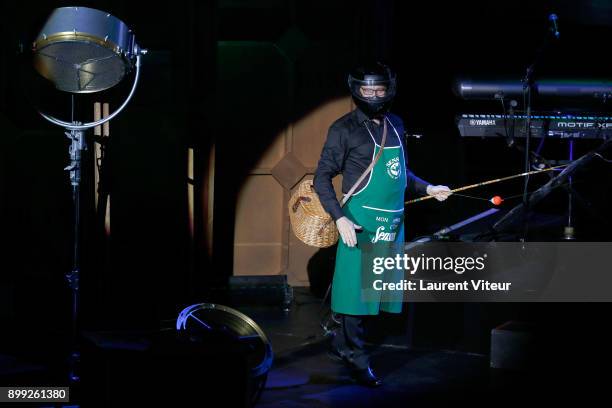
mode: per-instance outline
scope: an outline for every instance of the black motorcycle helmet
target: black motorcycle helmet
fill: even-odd
[[[363,66],[355,69],[348,75],[348,85],[356,106],[370,118],[382,115],[389,111],[396,93],[396,76],[387,65],[377,62],[370,66]],[[379,96],[376,92],[372,95],[363,95],[360,89],[363,86],[383,86],[387,88],[384,96]]]

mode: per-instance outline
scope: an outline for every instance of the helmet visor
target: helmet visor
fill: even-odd
[[[394,76],[390,78],[377,75],[367,75],[362,79],[356,78],[352,76],[349,76],[349,86],[353,96],[365,102],[383,102],[391,100],[395,96],[396,88],[396,81]]]

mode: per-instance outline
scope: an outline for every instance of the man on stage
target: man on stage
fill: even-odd
[[[362,300],[362,268],[361,264],[362,248],[370,245],[379,246],[394,244],[403,255],[404,231],[404,205],[406,188],[419,195],[431,195],[440,201],[445,200],[450,194],[450,188],[440,185],[434,186],[415,176],[406,166],[407,158],[402,138],[403,124],[400,118],[388,112],[396,93],[396,75],[385,65],[377,62],[374,66],[357,68],[348,76],[348,84],[357,109],[345,115],[332,124],[322,151],[314,179],[314,187],[324,208],[336,222],[341,238],[338,246],[332,288],[331,308],[342,324],[336,331],[332,343],[332,352],[349,366],[356,381],[367,386],[379,386],[381,381],[370,368],[369,356],[364,347],[364,316],[378,315],[380,311],[391,313],[400,313],[402,308],[402,298],[389,299],[381,298],[378,302]],[[376,157],[375,165],[359,184],[345,206],[341,207],[337,199],[332,183],[333,176],[343,174],[342,192],[346,194]]]

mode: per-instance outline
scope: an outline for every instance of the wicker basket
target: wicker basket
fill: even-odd
[[[298,239],[308,245],[320,248],[330,247],[337,242],[339,235],[337,228],[330,215],[324,210],[314,189],[312,180],[304,180],[298,187],[289,201],[288,207],[290,218],[290,222],[294,232]]]

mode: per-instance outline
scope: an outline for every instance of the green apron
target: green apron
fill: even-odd
[[[345,214],[352,222],[364,228],[357,232],[357,246],[351,248],[345,245],[340,237],[338,245],[332,287],[331,307],[333,312],[354,315],[376,315],[381,310],[392,313],[401,313],[403,292],[399,291],[374,291],[374,300],[371,291],[366,300],[362,298],[363,283],[377,279],[385,281],[399,282],[403,277],[403,270],[388,271],[381,275],[375,276],[372,271],[372,265],[366,265],[362,273],[362,248],[372,245],[377,248],[381,248],[381,253],[394,257],[398,253],[403,256],[404,236],[404,194],[407,183],[405,158],[399,134],[395,131],[399,145],[391,147],[384,147],[381,156],[371,172],[367,184],[353,195],[343,209]],[[380,148],[370,133],[375,146],[372,158],[377,154]]]

